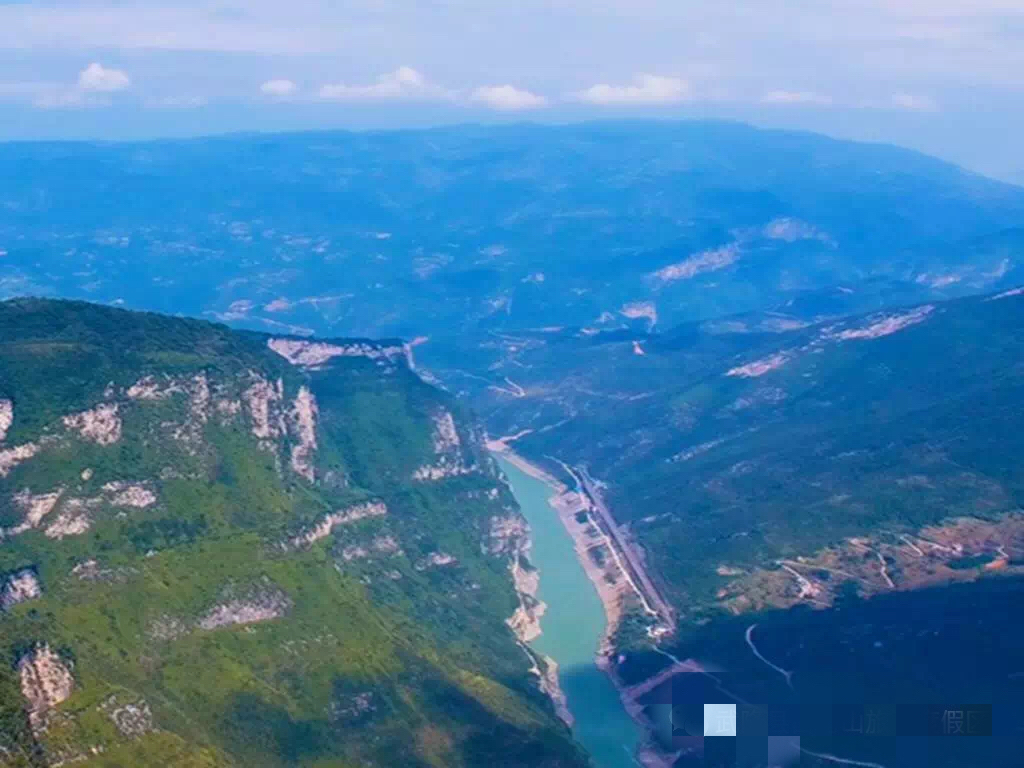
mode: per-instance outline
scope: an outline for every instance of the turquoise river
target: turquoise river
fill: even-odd
[[[527,474],[500,456],[495,455],[531,528],[532,547],[530,560],[540,573],[539,599],[548,605],[541,622],[542,634],[530,645],[534,650],[555,660],[559,666],[559,680],[575,722],[573,732],[576,739],[590,754],[597,768],[636,768],[634,755],[640,739],[640,730],[627,713],[612,682],[595,664],[595,654],[606,625],[604,609],[594,587],[577,559],[573,541],[548,501],[555,491],[549,485]]]

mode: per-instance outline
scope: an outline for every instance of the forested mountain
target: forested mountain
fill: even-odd
[[[913,306],[810,325],[784,314],[747,315],[682,326],[656,335],[566,330],[506,337],[491,371],[496,382],[506,373],[516,388],[477,384],[470,398],[499,434],[516,436],[515,449],[559,472],[558,458],[606,481],[613,513],[643,547],[682,614],[690,618],[800,603],[828,605],[847,581],[866,594],[976,576],[989,569],[1012,570],[1022,557],[1024,478],[1018,458],[1024,450],[1024,290],[1012,289],[998,294]]]
[[[845,302],[854,313],[892,303],[930,300],[1020,283],[1024,192],[906,150],[715,122],[624,122],[560,126],[519,125],[369,133],[328,132],[134,143],[6,144],[0,147],[0,295],[48,294],[192,315],[216,312],[223,320],[258,329],[326,334],[451,338],[500,329],[635,322],[669,327],[684,321],[759,310],[839,284],[854,290]]]
[[[504,623],[520,605],[508,567],[520,554],[524,529],[512,498],[480,444],[479,430],[452,398],[420,380],[407,364],[407,348],[399,342],[334,339],[315,341],[232,331],[223,326],[64,301],[12,300],[0,307],[0,765],[63,765],[85,759],[95,766],[581,766],[587,765],[531,673],[535,662]]]
[[[625,687],[698,653],[737,670],[750,700],[796,695],[834,671],[837,686],[915,695],[969,695],[983,678],[995,697],[1013,698],[998,659],[1017,659],[1011,647],[976,641],[981,625],[1008,636],[1010,624],[986,621],[1017,597],[1023,553],[1024,191],[906,150],[715,122],[624,122],[557,126],[513,125],[388,132],[255,135],[140,143],[0,144],[0,296],[56,296],[223,321],[237,329],[77,303],[19,300],[0,305],[0,506],[3,645],[7,760],[72,759],[89,753],[96,764],[246,765],[265,753],[272,765],[387,765],[399,753],[408,765],[581,766],[581,759],[532,675],[550,668],[517,645],[504,622],[520,606],[507,567],[521,557],[522,524],[469,413],[479,413],[488,435],[581,491],[572,524],[625,555],[642,591],[619,560],[586,550],[618,592],[606,666]],[[990,666],[961,662],[930,689],[937,658],[952,652],[988,658]],[[902,764],[883,751],[852,749],[871,764]],[[748,632],[757,625],[761,643],[784,668],[764,663]],[[891,665],[871,664],[877,643],[892,643]],[[656,612],[632,594],[659,591]],[[928,764],[967,766],[953,751]]]

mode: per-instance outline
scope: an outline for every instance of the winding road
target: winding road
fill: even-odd
[[[674,613],[649,576],[645,566],[634,549],[629,544],[604,501],[595,483],[584,470],[565,467],[576,479],[581,489],[589,500],[592,510],[596,512],[602,524],[628,568],[628,575],[642,591],[642,595],[668,628],[673,628],[675,620]]]

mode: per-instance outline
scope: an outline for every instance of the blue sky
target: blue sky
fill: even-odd
[[[229,131],[333,127],[393,127],[496,120],[564,121],[608,117],[720,117],[908,145],[992,174],[1024,181],[1024,43],[1024,0],[535,0],[311,0],[224,2],[205,0],[51,0],[47,2],[0,2],[0,138],[144,137]]]

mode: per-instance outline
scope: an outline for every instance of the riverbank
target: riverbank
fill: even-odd
[[[570,488],[549,473],[513,451],[504,440],[488,441],[487,448],[526,474],[548,485],[553,492],[549,502],[573,542],[577,557],[588,578],[596,590],[605,612],[606,626],[599,644],[596,662],[601,669],[609,669],[609,655],[613,652],[612,639],[623,617],[625,598],[632,588],[622,569],[614,564],[614,557],[602,558],[599,550],[606,549],[611,556],[614,546],[603,531],[589,517],[589,504],[586,498]]]
[[[530,526],[529,558],[513,565],[513,575],[526,608],[544,602],[543,631],[539,631],[540,616],[534,615],[535,622],[519,627],[530,636],[529,648],[542,688],[572,719],[573,736],[591,755],[597,768],[635,768],[635,757],[642,744],[643,731],[624,708],[619,689],[609,675],[594,662],[602,656],[602,642],[607,636],[608,623],[605,605],[579,555],[572,532],[572,508],[557,500],[576,495],[562,484],[545,482],[546,473],[517,456],[515,462],[506,452],[494,453]]]
[[[637,687],[627,687],[616,677],[614,637],[630,602],[654,614],[649,601],[630,572],[629,554],[619,550],[613,537],[603,526],[603,514],[610,514],[607,509],[596,509],[595,504],[603,504],[603,499],[594,499],[590,494],[596,491],[591,480],[579,478],[568,466],[565,470],[576,478],[584,492],[573,490],[544,470],[513,451],[505,440],[488,442],[488,447],[494,455],[523,473],[547,486],[547,503],[571,539],[577,560],[600,601],[605,620],[592,653],[593,665],[613,688],[622,711],[644,736],[631,756],[631,760],[647,768],[669,768],[673,758],[657,749],[652,740],[653,725],[646,716],[634,693]],[[573,703],[571,694],[567,703],[571,711]],[[655,594],[656,605],[661,597]]]

